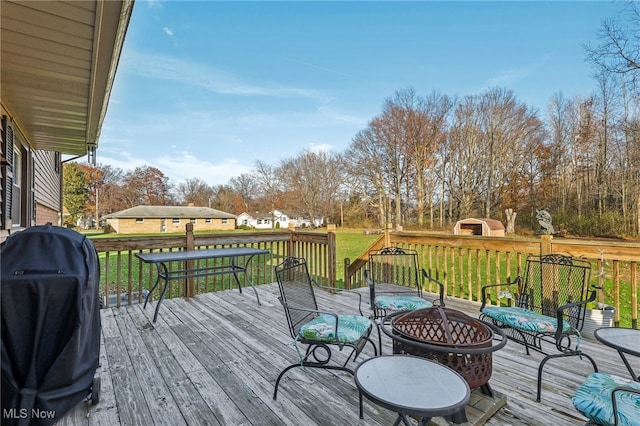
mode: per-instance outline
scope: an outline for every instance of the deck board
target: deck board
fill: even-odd
[[[59,422],[60,426],[77,425],[323,425],[343,424],[380,426],[394,423],[396,415],[365,400],[365,419],[358,419],[358,393],[351,375],[340,371],[294,368],[287,373],[281,382],[277,401],[272,398],[274,383],[280,371],[297,360],[296,351],[289,336],[283,311],[277,299],[278,289],[276,283],[258,286],[262,306],[258,305],[251,291],[240,293],[235,289],[203,294],[190,299],[178,298],[163,301],[157,323],[150,323],[155,303],[145,309],[137,305],[102,310],[101,365],[97,372],[102,381],[101,400],[97,405],[80,404]],[[592,371],[590,362],[575,358],[550,361],[545,367],[541,402],[535,402],[537,367],[542,355],[533,351],[528,357],[522,346],[510,342],[494,355],[494,370],[490,383],[493,389],[507,396],[507,404],[485,423],[492,426],[519,425],[584,425],[586,421],[572,406],[571,396],[575,389]],[[595,358],[600,370],[624,376],[628,374],[617,353],[597,342],[584,339],[583,350]],[[345,293],[336,295],[318,291],[317,296],[320,308],[341,313],[357,313],[357,297]],[[446,305],[478,317],[479,304],[448,298]],[[391,342],[383,335],[384,353],[391,353]],[[373,349],[368,346],[358,360],[373,356]],[[345,361],[347,353],[336,353],[336,362]],[[378,342],[375,330],[371,337]]]

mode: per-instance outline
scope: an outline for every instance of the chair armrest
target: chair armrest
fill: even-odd
[[[316,287],[326,290],[330,291],[334,291],[338,293],[346,293],[355,294],[358,296],[359,302],[359,313],[364,316],[361,309],[362,301],[362,296],[360,292],[352,290],[336,288],[332,287],[326,286],[321,285],[314,280],[311,280],[312,284]]]
[[[597,295],[595,289],[592,289],[588,298],[584,300],[575,302],[568,303],[564,305],[558,307],[556,312],[557,324],[555,336],[556,342],[560,339],[563,333],[563,328],[562,326],[564,318],[564,312],[567,310],[572,309],[576,307],[582,306],[594,301]]]
[[[512,298],[513,293],[511,290],[511,286],[520,282],[520,275],[512,281],[504,283],[489,284],[481,287],[481,293],[482,297],[480,311],[484,310],[487,300],[487,290],[494,287],[498,287],[507,286],[509,290],[508,291],[509,293],[505,295],[508,298]]]
[[[640,400],[640,389],[636,389],[629,386],[619,386],[614,388],[611,395],[612,401],[612,407],[614,414],[614,425],[619,425],[619,418],[617,405],[616,398],[616,393],[621,393],[625,392],[637,394]]]
[[[283,302],[282,297],[278,297],[278,299],[284,308],[288,310],[293,310],[305,312],[322,314],[327,315],[333,316],[335,319],[335,327],[334,334],[336,337],[336,342],[338,339],[338,315],[332,312],[328,312],[324,311],[305,308]]]
[[[439,305],[443,307],[445,306],[444,297],[444,287],[443,283],[442,283],[429,275],[423,267],[422,272],[423,278],[427,279],[429,282],[433,282],[437,284],[439,287]]]

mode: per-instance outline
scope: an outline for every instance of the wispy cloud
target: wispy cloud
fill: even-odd
[[[500,74],[488,79],[482,87],[476,92],[481,92],[492,87],[509,87],[525,79],[544,66],[551,56],[550,54],[545,54],[536,61],[525,66],[517,68],[513,68],[505,70]]]
[[[138,167],[154,167],[162,171],[169,178],[171,183],[176,184],[197,177],[210,185],[226,184],[231,178],[240,174],[251,172],[250,168],[241,164],[235,159],[231,158],[221,159],[216,162],[205,160],[189,151],[181,151],[156,157],[142,158],[137,157],[126,151],[108,151],[102,150],[98,158],[99,163],[121,169],[126,173],[132,171]]]
[[[214,93],[250,96],[295,97],[323,98],[322,94],[314,90],[284,86],[267,82],[254,83],[246,81],[242,78],[231,73],[220,69],[195,62],[178,59],[163,55],[155,55],[130,51],[123,59],[121,66],[122,71],[149,78],[174,81],[203,88]]]
[[[174,47],[177,47],[178,45],[176,38],[175,38],[173,29],[172,29],[168,27],[164,27],[162,31],[172,40]]]
[[[324,152],[328,152],[333,150],[334,148],[332,145],[328,144],[319,144],[310,143],[308,146],[309,151],[317,153]]]
[[[243,173],[251,172],[249,168],[240,164],[236,159],[231,158],[221,159],[216,162],[207,161],[189,151],[182,151],[172,155],[167,155],[156,158],[153,160],[160,170],[171,170],[172,174],[171,178],[180,182],[197,177],[210,185],[225,184],[233,177]]]

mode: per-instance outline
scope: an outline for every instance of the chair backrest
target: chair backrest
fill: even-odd
[[[569,303],[587,300],[589,292],[591,265],[587,261],[557,254],[552,254],[541,256],[528,256],[524,278],[520,283],[519,294],[516,298],[517,305],[555,318],[558,307]],[[580,330],[583,326],[586,305],[582,305],[565,311],[565,321],[569,322],[575,329]]]
[[[284,308],[291,335],[294,339],[297,335],[300,327],[317,316],[317,312],[312,312],[288,308],[291,307],[317,311],[317,303],[314,292],[311,278],[308,271],[306,260],[302,258],[287,257],[283,262],[276,266],[275,271],[280,292],[279,299]]]
[[[386,247],[380,250],[374,250],[369,252],[369,258],[368,267],[365,271],[365,278],[369,279],[373,285],[370,289],[371,306],[374,306],[374,302],[376,291],[374,286],[393,284],[399,286],[406,287],[408,291],[412,292],[419,296],[422,296],[422,284],[420,280],[420,270],[418,266],[418,252],[414,250],[397,247]]]
[[[382,284],[394,284],[411,288],[421,293],[420,277],[418,263],[418,256],[416,250],[397,248],[399,247],[388,247],[382,249],[369,252],[368,271],[368,275],[375,285]]]

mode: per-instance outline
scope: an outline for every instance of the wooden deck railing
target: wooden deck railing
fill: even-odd
[[[324,285],[335,287],[336,283],[335,254],[335,232],[304,232],[293,230],[282,231],[218,234],[194,234],[188,231],[182,235],[160,236],[120,236],[92,239],[100,258],[101,268],[100,288],[105,307],[141,302],[156,280],[156,270],[153,266],[143,263],[134,255],[139,252],[170,251],[199,248],[251,247],[269,250],[270,254],[253,258],[249,266],[252,279],[256,285],[275,282],[274,267],[286,256],[306,257],[311,275]],[[235,288],[236,284],[232,275],[219,275],[169,283],[170,287],[165,297],[189,296],[193,294]],[[217,261],[209,260],[207,265],[198,266],[215,266]],[[160,289],[156,289],[153,298],[158,299]]]
[[[416,249],[420,256],[421,265],[433,276],[444,283],[448,296],[475,301],[480,301],[480,287],[486,283],[498,283],[510,281],[522,272],[528,254],[560,253],[588,259],[593,264],[592,283],[603,288],[598,300],[615,308],[614,324],[638,328],[638,294],[640,251],[640,243],[579,240],[543,236],[535,238],[461,236],[414,232],[387,232],[354,261],[345,258],[345,288],[363,287],[363,272],[366,265],[368,251],[386,246],[395,246]],[[234,247],[242,246],[269,249],[270,255],[254,257],[250,265],[254,284],[275,282],[274,267],[287,255],[306,257],[313,277],[324,285],[336,287],[336,261],[336,244],[335,233],[330,228],[329,232],[304,232],[293,230],[219,234],[186,234],[166,236],[130,237],[117,236],[93,240],[101,260],[101,296],[105,296],[105,307],[140,302],[155,281],[155,268],[141,262],[134,255],[141,251],[167,251],[194,248]],[[236,284],[231,275],[194,279],[193,294],[235,288]],[[166,297],[189,296],[187,283],[173,282]],[[497,304],[497,290],[491,296]],[[433,286],[427,291],[435,291]]]
[[[413,232],[388,232],[371,245],[366,252],[353,261],[345,258],[345,287],[350,288],[364,286],[363,274],[367,261],[367,251],[387,246],[396,246],[418,250],[422,267],[432,276],[444,283],[446,295],[479,302],[481,286],[488,283],[505,283],[522,273],[527,255],[556,253],[585,258],[593,264],[591,279],[593,284],[603,288],[598,297],[599,303],[614,306],[614,324],[638,328],[638,265],[640,261],[640,244],[634,243],[553,238],[547,235],[534,238],[463,236]],[[492,293],[492,300],[497,304],[499,288]],[[433,284],[427,291],[435,291]]]

